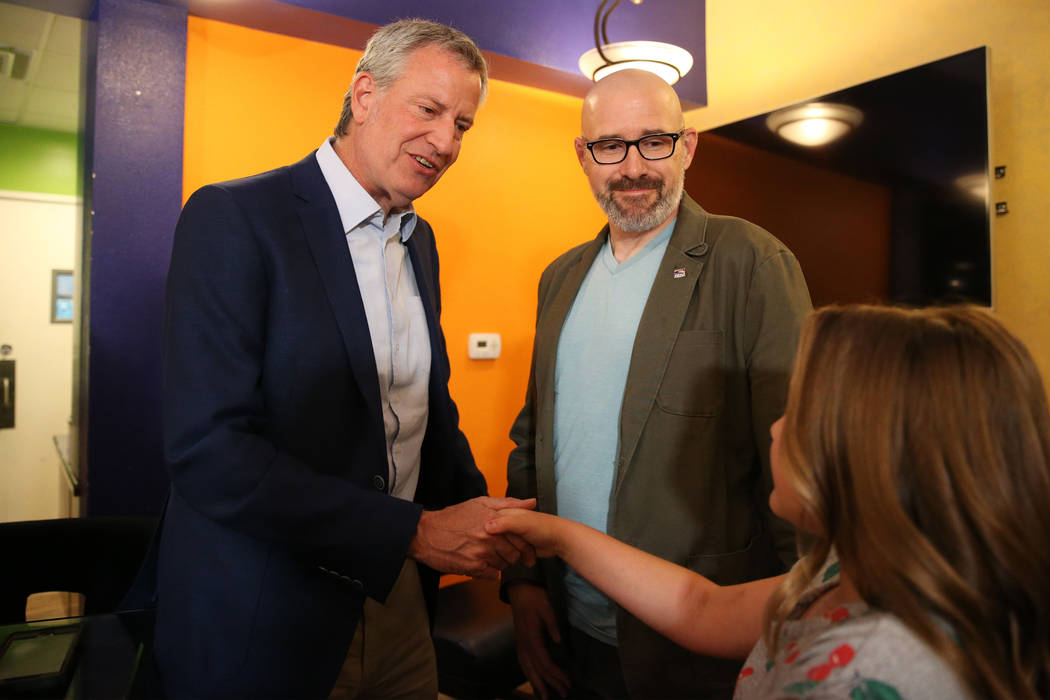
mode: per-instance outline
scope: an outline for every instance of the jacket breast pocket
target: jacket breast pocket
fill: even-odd
[[[725,385],[724,350],[724,330],[691,330],[680,332],[674,347],[657,396],[657,402],[664,411],[675,414],[689,416],[718,416],[723,410]]]
[[[712,555],[695,555],[688,558],[685,567],[721,585],[732,585],[755,579],[763,569],[761,562],[766,561],[761,558],[765,550],[760,543],[764,536],[759,534],[752,537],[743,549]]]

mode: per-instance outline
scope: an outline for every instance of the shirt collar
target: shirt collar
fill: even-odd
[[[328,137],[317,150],[316,158],[325,180],[334,197],[344,233],[348,233],[354,229],[365,225],[374,219],[376,227],[383,229],[382,209],[360,184],[335,152],[332,143],[335,137]],[[401,233],[402,242],[407,241],[415,227],[417,216],[410,204],[409,210],[396,214],[392,214]]]

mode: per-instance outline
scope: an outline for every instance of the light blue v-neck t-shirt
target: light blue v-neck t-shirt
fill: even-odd
[[[642,249],[623,262],[618,264],[607,240],[589,269],[562,328],[556,355],[554,438],[556,494],[559,515],[605,532],[611,491],[616,472],[621,405],[638,325],[674,226],[674,220]],[[609,599],[570,569],[566,577],[569,619],[573,626],[608,644],[616,644],[615,607]]]

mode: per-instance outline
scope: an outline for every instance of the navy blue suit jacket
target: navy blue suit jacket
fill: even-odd
[[[387,495],[387,457],[377,375],[365,311],[335,202],[312,153],[299,163],[245,179],[208,186],[196,192],[185,205],[177,227],[167,286],[164,350],[164,447],[172,484],[155,556],[156,654],[164,685],[175,695],[237,697],[325,697],[343,662],[366,595],[382,602],[398,576],[423,507],[437,509],[486,493],[448,392],[449,361],[441,329],[437,254],[431,227],[420,219],[407,245],[429,326],[432,355],[428,424],[422,448],[422,466],[415,503]],[[421,566],[428,602],[436,594],[437,574]]]

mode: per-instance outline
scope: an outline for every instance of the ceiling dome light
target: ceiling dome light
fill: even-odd
[[[584,75],[595,81],[620,70],[629,69],[640,69],[652,72],[664,79],[668,84],[673,85],[693,67],[693,58],[687,50],[671,44],[651,41],[624,41],[602,45],[600,53],[597,48],[593,48],[584,53],[579,60],[579,68]]]
[[[609,43],[606,28],[609,17],[622,0],[602,0],[596,12],[594,24],[594,48],[587,51],[580,57],[578,65],[581,71],[587,78],[596,82],[611,73],[627,69],[640,69],[654,73],[671,85],[676,83],[693,67],[693,57],[687,50],[671,44],[652,41],[628,41]],[[635,5],[641,4],[642,0],[631,0]]]
[[[770,114],[766,121],[767,127],[781,137],[794,143],[809,147],[825,145],[843,136],[863,121],[863,112],[853,107],[841,104],[816,102],[786,108]]]
[[[988,180],[987,173],[983,172],[977,172],[955,178],[954,182],[955,186],[966,193],[975,200],[984,201],[987,199],[988,191]]]

